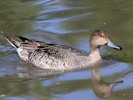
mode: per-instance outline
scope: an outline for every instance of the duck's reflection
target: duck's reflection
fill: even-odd
[[[21,73],[18,73],[19,78],[28,79],[42,78],[47,78],[47,77],[60,75],[64,72],[59,71],[47,70],[45,70],[40,68],[32,67],[34,66],[30,66],[26,67],[17,67],[17,70],[21,71]]]
[[[123,81],[118,81],[110,83],[103,80],[100,73],[100,64],[101,63],[97,64],[91,69],[92,75],[92,87],[94,92],[98,97],[102,98],[106,98],[110,96],[112,92],[112,89],[117,85],[120,83],[123,83]]]
[[[92,88],[94,92],[98,97],[102,98],[106,98],[110,96],[112,92],[112,89],[117,85],[120,83],[124,82],[122,81],[111,82],[107,82],[103,80],[100,73],[100,69],[101,63],[97,63],[99,64],[94,64],[96,65],[92,66],[91,71],[92,76],[91,80],[92,84]],[[20,73],[18,74],[19,78],[28,79],[41,78],[45,79],[43,78],[48,78],[48,76],[56,76],[64,73],[65,72],[55,71],[48,70],[44,70],[37,68],[36,68],[32,66],[31,67],[27,66],[29,67],[18,67],[18,70],[24,71],[26,72]],[[80,90],[82,90],[80,89],[84,87],[85,86],[81,86],[77,88],[77,86],[73,85],[73,82],[76,82],[77,83],[75,80],[73,81],[66,81],[66,83],[62,82],[64,83],[59,84],[58,87],[57,86],[57,85],[54,85],[54,84],[50,86],[50,87],[59,88],[60,88],[60,91],[65,91],[63,90],[65,86],[66,87],[65,85],[67,84],[68,85],[66,86],[71,85],[71,86],[70,90],[68,87],[66,92],[66,90],[65,90],[66,93],[71,91],[72,86],[74,89],[75,87],[75,91]],[[78,82],[78,84],[84,84],[82,83],[83,81],[83,80],[79,80]],[[86,81],[91,82],[89,81],[88,80],[90,79],[86,80],[84,80],[84,82]],[[56,90],[58,89],[54,89]],[[57,91],[53,91],[55,92]]]

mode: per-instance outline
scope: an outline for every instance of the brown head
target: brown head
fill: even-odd
[[[102,30],[98,30],[94,31],[91,35],[90,40],[90,45],[92,50],[94,50],[98,48],[100,48],[100,46],[106,45],[118,50],[122,50],[122,48],[121,47],[114,44],[110,39],[106,31]]]

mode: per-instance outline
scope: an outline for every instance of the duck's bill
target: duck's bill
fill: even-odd
[[[108,40],[107,46],[111,47],[118,50],[122,50],[122,47],[116,45],[110,40]]]

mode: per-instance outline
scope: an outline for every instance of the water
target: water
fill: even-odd
[[[123,50],[121,51],[114,50],[108,47],[101,47],[101,53],[104,60],[101,68],[97,69],[89,69],[73,72],[66,73],[50,72],[44,71],[37,69],[31,65],[19,59],[14,49],[6,42],[2,36],[0,38],[0,100],[75,100],[82,100],[80,99],[89,100],[102,100],[107,93],[108,92],[110,96],[107,96],[106,99],[111,100],[129,100],[133,99],[133,77],[132,79],[133,71],[133,53],[132,49],[133,47],[132,43],[133,31],[132,24],[133,26],[133,1],[129,0],[126,2],[123,0],[115,0],[107,1],[103,0],[99,2],[98,0],[58,0],[5,0],[0,3],[0,30],[2,30],[8,35],[13,37],[18,36],[24,36],[33,39],[54,43],[71,45],[80,49],[84,50],[88,52],[90,50],[88,40],[91,32],[97,29],[103,29],[109,32],[109,35],[113,41],[123,47]],[[97,92],[100,86],[104,86],[108,87],[110,83],[115,82],[123,80],[124,82],[117,85],[113,88],[112,92],[107,90],[102,94],[103,91]],[[96,70],[96,76],[92,78],[92,70]],[[99,90],[105,90],[105,87],[101,89]]]

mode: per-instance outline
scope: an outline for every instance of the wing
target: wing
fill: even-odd
[[[24,37],[18,36],[17,37],[23,42],[20,42],[20,44],[21,48],[22,48],[28,51],[29,52],[36,51],[34,50],[38,49],[38,47],[42,45],[45,46],[47,44],[44,42],[32,40],[29,39]]]
[[[87,53],[83,51],[77,49],[67,46],[52,44],[48,44],[44,46],[38,46],[38,47],[37,51],[46,53],[48,55],[53,57],[57,59],[61,59],[70,58],[76,56],[74,57],[79,56],[87,55]]]
[[[36,41],[28,39],[23,37],[19,37],[22,41],[21,46],[25,49],[30,52],[38,52],[47,54],[49,56],[53,57],[57,59],[64,59],[70,57],[68,58],[75,56],[81,56],[89,54],[81,50],[68,46],[64,45],[66,46],[63,45],[51,44],[39,41]]]

